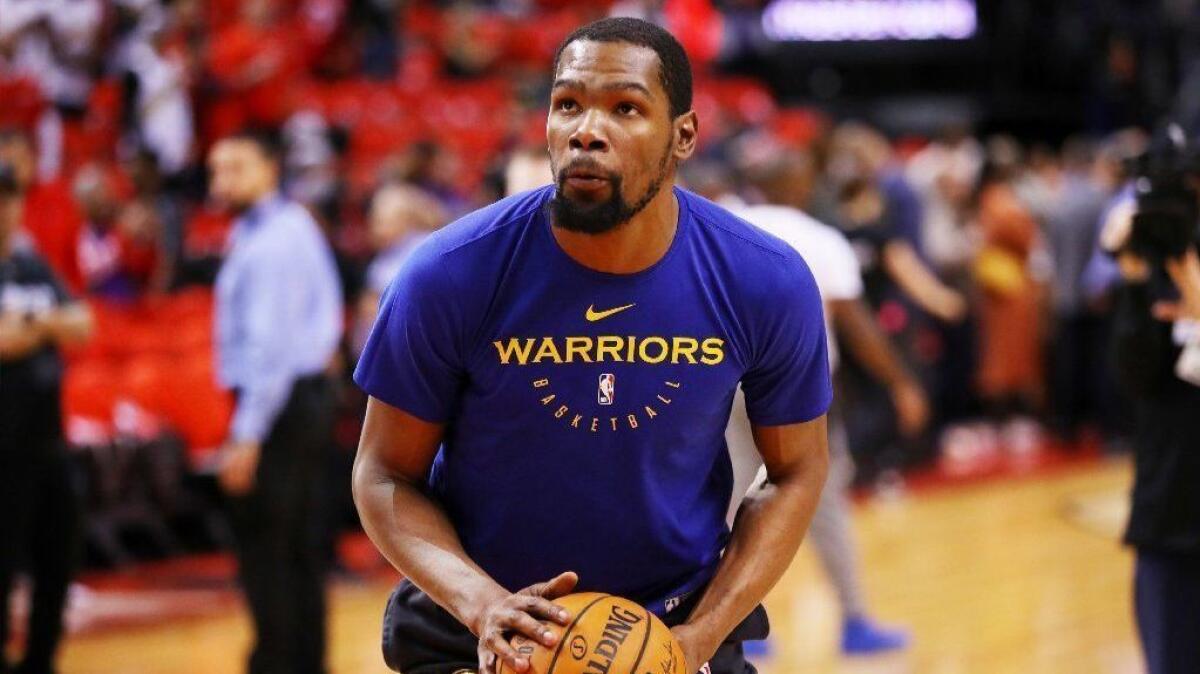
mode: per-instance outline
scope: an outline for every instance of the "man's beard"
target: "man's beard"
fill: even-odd
[[[550,205],[554,225],[568,231],[597,235],[610,231],[629,221],[646,207],[659,192],[667,176],[667,164],[671,153],[665,152],[659,164],[658,173],[640,198],[632,204],[626,202],[622,195],[622,178],[613,172],[604,176],[609,183],[611,192],[607,200],[595,203],[580,203],[565,196],[566,179],[570,171],[580,169],[599,172],[599,164],[588,158],[581,158],[571,163],[556,173],[556,190]]]

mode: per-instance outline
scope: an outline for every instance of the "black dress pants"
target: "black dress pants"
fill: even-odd
[[[321,513],[324,458],[332,431],[333,393],[330,381],[322,375],[298,380],[262,447],[254,488],[248,494],[230,498],[230,516],[235,536],[240,578],[256,631],[256,640],[249,658],[249,674],[320,674],[325,672],[326,612],[325,585],[326,557]]]
[[[10,634],[8,606],[14,578],[19,569],[27,569],[33,582],[31,608],[26,631],[24,657],[19,667],[11,667],[0,647],[0,674],[16,671],[25,674],[48,674],[54,671],[53,663],[63,632],[63,616],[69,584],[81,557],[82,519],[79,492],[71,465],[61,437],[57,390],[46,397],[43,405],[30,405],[19,413],[15,410],[0,411],[0,610],[0,646],[7,644]]]

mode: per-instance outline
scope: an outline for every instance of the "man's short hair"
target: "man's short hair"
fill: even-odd
[[[280,134],[277,130],[254,127],[250,127],[238,131],[224,138],[223,140],[252,143],[262,155],[272,162],[278,164],[282,161],[282,142]]]
[[[562,53],[571,43],[578,41],[613,42],[623,42],[652,49],[659,57],[660,81],[669,98],[671,118],[675,118],[689,111],[692,107],[693,85],[691,65],[684,49],[671,33],[652,23],[640,19],[625,17],[604,18],[577,29],[565,38],[556,51],[553,62],[553,70],[557,73]]]

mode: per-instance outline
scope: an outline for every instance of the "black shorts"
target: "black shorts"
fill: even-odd
[[[477,640],[472,633],[408,580],[404,580],[395,589],[388,601],[383,622],[382,648],[384,659],[389,668],[404,674],[453,674],[462,670],[475,671],[477,667]],[[770,631],[766,610],[760,604],[732,632],[709,662],[710,674],[756,674],[757,670],[743,656],[742,641],[765,639]],[[670,627],[684,622],[702,594],[702,589],[694,592],[663,620]]]

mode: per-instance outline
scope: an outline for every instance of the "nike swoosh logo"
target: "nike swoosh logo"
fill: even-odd
[[[636,304],[630,304],[602,311],[595,311],[594,306],[590,304],[585,314],[586,321],[593,322],[601,320],[628,309],[634,307]]]

